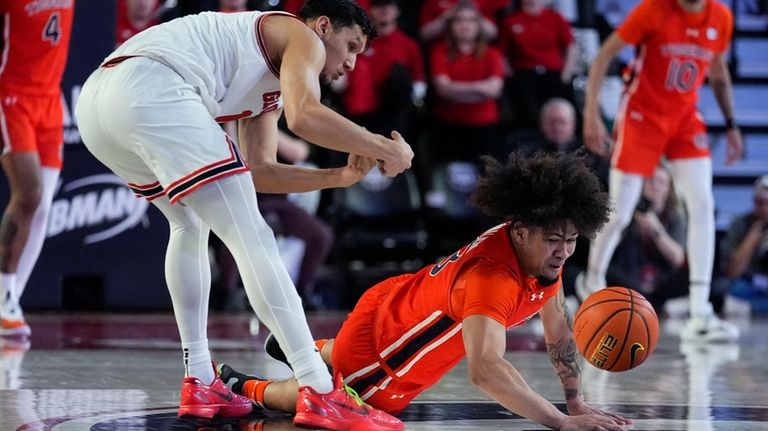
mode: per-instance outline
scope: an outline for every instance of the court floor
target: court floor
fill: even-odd
[[[251,431],[264,430],[294,430],[289,417],[261,410],[239,419],[189,420],[175,417],[182,372],[178,337],[172,314],[136,315],[132,314],[90,315],[41,314],[27,316],[33,330],[32,345],[12,339],[0,339],[0,431],[145,430]],[[623,373],[606,373],[584,365],[584,385],[587,401],[634,419],[634,430],[740,430],[768,430],[768,319],[739,320],[744,338],[736,345],[682,346],[675,335],[682,321],[663,320],[660,344],[652,357],[637,369]],[[402,414],[407,430],[545,430],[542,426],[523,419],[498,406],[467,382],[466,364],[461,364]],[[262,347],[265,331],[259,331],[247,314],[231,316],[215,315],[210,320],[209,337],[215,360],[273,377],[289,376],[289,368],[266,357]],[[538,322],[532,321],[525,327],[508,332],[508,357],[535,390],[562,407],[563,394],[545,353]],[[333,336],[345,315],[338,313],[324,313],[309,316],[316,337]]]

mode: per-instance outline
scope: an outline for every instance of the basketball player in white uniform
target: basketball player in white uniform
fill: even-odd
[[[231,14],[207,13],[181,18],[149,29],[128,40],[93,73],[83,87],[76,110],[81,136],[89,151],[128,183],[135,193],[153,202],[169,220],[171,230],[165,268],[184,353],[185,374],[179,416],[247,415],[251,408],[249,401],[231,393],[215,375],[207,343],[206,325],[211,276],[207,251],[209,230],[213,230],[231,251],[237,263],[250,302],[260,320],[275,334],[304,390],[297,405],[297,424],[342,429],[358,426],[384,430],[403,428],[399,420],[360,404],[345,392],[337,377],[335,384],[314,346],[299,297],[281,261],[273,234],[258,212],[255,191],[286,193],[352,185],[378,164],[385,175],[394,176],[409,168],[414,153],[396,131],[391,139],[368,132],[321,104],[319,77],[328,83],[354,68],[356,57],[375,33],[365,12],[351,0],[308,0],[300,14],[302,20],[288,14],[251,12]],[[347,166],[335,169],[311,169],[276,163],[277,121],[284,110],[289,128],[304,139],[324,147],[350,153]],[[238,119],[240,150],[234,145],[217,123]],[[323,409],[307,411],[310,405],[321,405]]]

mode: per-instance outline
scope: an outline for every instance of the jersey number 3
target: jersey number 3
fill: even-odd
[[[51,43],[51,45],[57,45],[62,35],[61,33],[62,31],[60,23],[61,18],[59,12],[53,12],[49,18],[45,26],[43,31],[42,36],[43,41],[47,41]]]

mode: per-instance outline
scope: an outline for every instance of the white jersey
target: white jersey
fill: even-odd
[[[170,21],[150,28],[136,35],[127,41],[108,57],[105,61],[126,56],[144,56],[165,64],[176,72],[188,83],[196,88],[210,114],[220,122],[259,115],[282,107],[282,99],[280,95],[279,71],[270,61],[261,32],[263,18],[276,12],[269,13],[257,12],[229,13],[206,12]]]

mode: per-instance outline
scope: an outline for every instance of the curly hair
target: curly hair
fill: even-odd
[[[585,164],[581,157],[575,154],[538,152],[531,157],[526,157],[521,153],[515,152],[510,155],[506,165],[490,157],[483,157],[485,168],[485,174],[479,181],[471,197],[472,203],[487,215],[509,221],[519,222],[527,226],[550,228],[561,225],[570,221],[579,233],[590,238],[607,222],[610,210],[608,194],[602,190],[597,177]]]
[[[355,24],[359,25],[364,35],[370,40],[374,39],[378,33],[364,9],[352,0],[307,0],[298,13],[299,17],[305,20],[310,20],[321,16],[325,16],[329,18],[333,26],[337,29],[343,27],[353,27]]]

